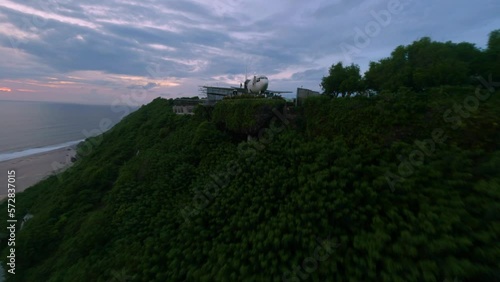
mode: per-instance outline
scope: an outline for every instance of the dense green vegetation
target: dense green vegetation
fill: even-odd
[[[372,62],[362,78],[358,65],[345,66],[340,62],[331,66],[328,76],[323,77],[321,84],[325,94],[335,97],[343,97],[358,93],[368,95],[372,93],[384,90],[389,91],[396,91],[403,87],[419,92],[434,87],[445,86],[476,86],[479,77],[486,79],[491,76],[496,78],[500,77],[500,29],[490,33],[486,50],[481,50],[473,44],[465,42],[460,43],[432,41],[429,37],[422,38],[407,46],[399,46],[391,53],[390,57],[384,58],[376,62]]]
[[[175,115],[172,110],[173,100],[157,99],[128,116],[109,131],[80,145],[78,162],[62,174],[51,177],[16,196],[18,221],[28,212],[35,216],[16,235],[16,275],[6,274],[9,281],[437,281],[500,281],[498,258],[500,254],[500,149],[500,91],[491,91],[478,82],[472,86],[440,86],[417,90],[410,87],[382,88],[377,95],[335,99],[327,95],[308,99],[293,118],[282,114],[283,101],[276,99],[226,100],[213,108],[199,107],[194,116]],[[9,253],[6,241],[2,240],[2,258]],[[1,227],[5,230],[6,212],[0,214]],[[254,136],[248,142],[245,134]]]
[[[259,130],[268,126],[275,113],[273,113],[273,109],[282,112],[285,101],[282,99],[269,99],[259,98],[257,99],[225,99],[214,109],[212,119],[215,124],[228,129],[235,133],[237,132],[243,134],[258,134]]]

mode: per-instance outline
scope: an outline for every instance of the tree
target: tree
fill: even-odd
[[[348,97],[355,93],[359,92],[363,90],[363,81],[360,72],[359,66],[354,64],[344,67],[341,61],[340,62],[330,67],[328,76],[323,77],[322,81],[320,85],[322,88],[325,94],[335,97],[337,97],[340,95],[343,97]]]
[[[408,47],[403,46],[399,46],[391,53],[391,57],[382,59],[378,62],[370,62],[369,70],[365,74],[366,84],[368,88],[376,91],[385,90],[389,90],[394,91],[403,86],[410,87],[411,83],[411,70],[408,61]]]
[[[489,34],[488,47],[488,51],[494,53],[499,54],[500,52],[500,29],[498,29],[493,31]]]
[[[422,91],[428,88],[445,85],[469,85],[474,83],[473,78],[482,72],[481,58],[482,54],[480,50],[472,44],[464,42],[460,43],[444,42],[439,42],[433,41],[428,37],[424,37],[407,46],[399,46],[392,52],[390,57],[381,60],[377,62],[371,62],[369,69],[365,74],[365,77],[368,88],[377,91],[383,90],[396,91],[403,86],[417,91]]]
[[[485,76],[492,75],[493,79],[497,81],[500,76],[500,29],[490,32],[489,39],[487,44],[486,57],[486,69]]]

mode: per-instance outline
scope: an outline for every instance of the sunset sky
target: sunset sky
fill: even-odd
[[[369,62],[387,57],[396,46],[408,44],[426,35],[437,41],[471,42],[485,49],[489,31],[500,28],[500,0],[458,1],[406,0],[356,1],[332,0],[299,1],[187,0],[171,1],[101,0],[97,1],[41,0],[14,1],[2,0],[0,4],[0,100],[25,100],[104,104],[134,102],[141,105],[159,96],[164,97],[197,96],[199,85],[237,85],[244,80],[246,67],[249,75],[262,74],[269,76],[271,89],[295,91],[300,86],[320,91],[319,83],[331,65],[339,61],[358,64],[364,72]]]

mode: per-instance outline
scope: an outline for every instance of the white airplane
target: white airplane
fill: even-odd
[[[253,79],[252,80],[248,79],[246,79],[244,85],[244,89],[246,89],[248,93],[256,94],[260,94],[265,92],[267,90],[269,82],[268,78],[265,76],[260,76],[258,77],[254,75]]]
[[[240,83],[240,88],[234,87],[232,87],[233,89],[238,90],[242,90],[248,94],[264,94],[268,95],[270,94],[293,93],[290,91],[280,91],[268,90],[269,80],[266,76],[255,76],[254,74],[253,79],[250,79],[246,78],[244,83],[242,86]]]

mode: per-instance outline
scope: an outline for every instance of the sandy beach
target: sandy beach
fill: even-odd
[[[74,146],[72,146],[38,154],[0,162],[0,200],[6,198],[7,194],[7,182],[8,176],[7,171],[14,170],[16,171],[16,194],[32,186],[46,177],[61,171],[67,168],[72,164],[71,159],[76,153]]]

